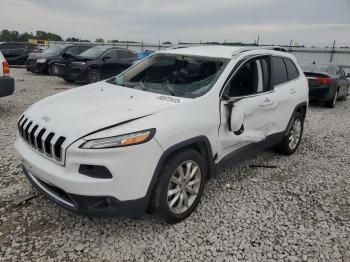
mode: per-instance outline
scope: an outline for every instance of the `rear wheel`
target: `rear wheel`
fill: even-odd
[[[54,64],[49,65],[48,70],[49,74],[53,76],[58,76],[59,72],[59,68],[57,63],[52,63]]]
[[[168,223],[176,223],[181,221],[190,215],[194,211],[200,200],[205,184],[207,173],[207,169],[203,158],[197,151],[190,149],[178,152],[166,161],[161,171],[159,179],[152,197],[152,209],[155,215],[166,221]]]
[[[89,70],[87,74],[86,81],[88,84],[98,82],[102,80],[102,75],[100,71],[96,69],[93,69]]]
[[[325,107],[330,108],[334,108],[336,104],[336,102],[338,98],[339,91],[337,90],[334,95],[331,101],[326,101],[325,103]]]
[[[287,133],[280,144],[277,146],[277,150],[281,153],[286,155],[290,155],[294,153],[296,151],[300,144],[303,132],[304,119],[302,115],[299,113],[295,113],[291,121],[292,121],[288,129]]]

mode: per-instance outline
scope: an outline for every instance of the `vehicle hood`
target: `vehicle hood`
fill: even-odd
[[[146,117],[175,106],[179,106],[183,103],[188,103],[192,99],[174,97],[132,89],[115,85],[105,82],[100,82],[95,84],[85,86],[67,91],[44,99],[29,107],[24,114],[28,118],[40,127],[44,127],[57,135],[64,136],[72,142],[82,137],[96,132],[103,129],[107,129],[130,121],[137,121],[137,119]],[[153,128],[151,127],[139,127],[142,128]]]
[[[30,53],[28,57],[28,59],[44,59],[42,58],[46,59],[55,58],[59,56],[59,55],[54,54],[50,54],[36,53]]]

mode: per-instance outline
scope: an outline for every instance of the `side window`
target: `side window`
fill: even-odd
[[[284,60],[286,65],[288,76],[288,80],[290,81],[295,79],[299,77],[299,73],[298,70],[293,61],[287,58],[284,58]]]
[[[89,46],[81,46],[77,47],[78,51],[77,49],[78,54],[80,54],[90,48]]]
[[[129,58],[134,57],[134,54],[132,52],[124,50],[118,50],[119,58]]]
[[[334,67],[336,68],[336,75],[341,76],[342,74],[341,75],[341,70],[339,66]]]
[[[118,57],[118,50],[112,49],[109,50],[105,53],[103,57],[110,57],[112,59],[117,59]]]
[[[346,74],[343,68],[344,67],[339,66],[341,71],[341,75],[344,77],[346,77]]]
[[[286,66],[283,59],[284,58],[273,56],[271,58],[271,82],[273,87],[282,84],[286,82],[288,82],[288,78]]]
[[[251,95],[263,92],[269,91],[269,71],[268,62],[267,58],[260,58],[258,59],[251,60],[245,63],[233,77],[230,82],[228,86],[227,95],[230,97],[235,97]]]
[[[69,47],[66,52],[68,54],[72,54],[73,55],[77,54],[77,50],[76,47]]]

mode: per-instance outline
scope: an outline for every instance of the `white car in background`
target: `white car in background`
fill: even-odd
[[[224,169],[267,148],[274,147],[280,152],[288,155],[294,153],[300,144],[308,102],[308,83],[294,56],[285,52],[276,51],[275,48],[212,46],[199,46],[159,51],[111,79],[71,90],[41,100],[26,110],[18,121],[18,135],[15,146],[23,160],[23,169],[30,182],[52,201],[69,210],[88,215],[118,215],[138,217],[148,211],[171,223],[179,222],[191,214],[197,206],[207,180]]]
[[[9,76],[10,72],[10,68],[9,65],[3,56],[1,52],[0,53],[0,97],[4,97],[13,94],[14,90],[14,79]]]

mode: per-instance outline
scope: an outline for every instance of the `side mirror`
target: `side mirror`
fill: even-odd
[[[68,58],[68,54],[65,52],[63,53],[62,54],[63,59],[64,58]]]
[[[231,104],[229,107],[229,117],[228,122],[229,126],[229,130],[234,132],[236,135],[240,135],[244,130],[243,122],[244,120],[244,112],[241,107],[237,104]]]
[[[346,78],[350,78],[350,73],[347,73],[346,76]]]

